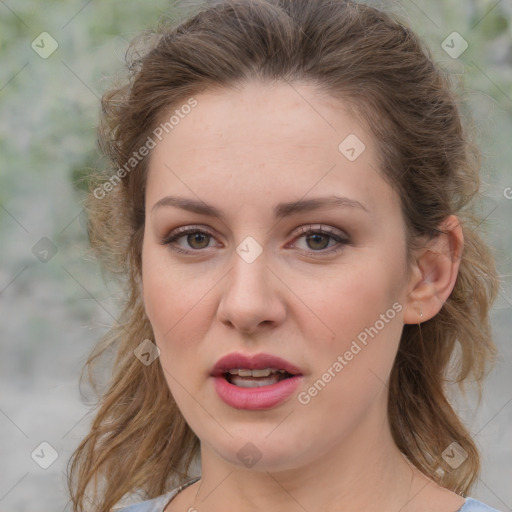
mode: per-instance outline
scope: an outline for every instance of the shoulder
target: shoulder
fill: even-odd
[[[163,512],[166,506],[169,502],[177,493],[178,489],[174,490],[170,492],[159,496],[155,498],[138,503],[123,507],[114,507],[111,512]]]
[[[461,509],[457,512],[500,512],[500,511],[472,498],[467,498],[465,503]]]
[[[199,480],[200,477],[197,477],[179,487],[172,490],[155,498],[138,503],[127,506],[115,506],[110,512],[164,512],[164,510],[170,501],[184,488]]]

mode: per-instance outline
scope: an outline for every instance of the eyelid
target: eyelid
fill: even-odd
[[[348,241],[350,238],[346,233],[341,230],[335,228],[327,227],[322,224],[309,224],[298,228],[299,236],[305,234],[312,233],[316,233],[320,232],[321,233],[331,235],[340,238],[342,238]]]
[[[193,232],[199,232],[210,235],[210,236],[214,236],[212,232],[211,232],[209,228],[205,228],[200,225],[185,225],[187,226],[182,226],[175,229],[171,231],[168,235],[163,238],[163,242],[170,240],[180,235],[184,235]]]

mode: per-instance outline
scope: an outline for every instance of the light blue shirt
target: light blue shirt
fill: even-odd
[[[113,512],[163,512],[166,507],[175,496],[183,489],[199,480],[200,476],[192,480],[173,490],[156,498],[122,508],[114,508]],[[466,498],[466,501],[462,507],[458,512],[501,512],[477,500],[470,498]]]

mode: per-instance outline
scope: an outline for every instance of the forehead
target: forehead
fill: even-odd
[[[208,197],[214,192],[251,200],[255,195],[264,194],[270,197],[288,195],[288,199],[297,199],[311,191],[325,194],[337,189],[344,195],[353,196],[358,200],[372,196],[374,200],[395,201],[392,191],[379,174],[376,147],[369,133],[350,113],[350,106],[323,94],[312,85],[300,84],[250,82],[236,89],[210,90],[195,96],[196,105],[180,116],[179,121],[162,139],[152,152],[148,180],[148,197],[153,200],[163,188],[178,188],[180,192]],[[165,121],[181,107],[176,105],[161,118]]]
[[[193,150],[200,142],[203,147],[211,146],[216,147],[227,144],[244,146],[257,145],[275,146],[285,144],[331,147],[337,143],[347,130],[358,131],[363,138],[367,138],[353,116],[348,113],[349,104],[325,95],[312,85],[304,84],[289,84],[285,82],[267,83],[253,81],[232,88],[212,89],[195,96],[197,104],[172,130],[176,144],[183,150]],[[173,107],[171,111],[180,110],[180,105]],[[191,132],[195,132],[193,137],[189,137]]]

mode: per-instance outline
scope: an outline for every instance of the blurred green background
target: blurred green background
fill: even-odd
[[[0,0],[0,312],[1,367],[0,426],[0,512],[70,511],[65,485],[66,461],[87,430],[91,417],[78,389],[78,376],[89,352],[116,317],[118,289],[89,257],[81,202],[84,194],[82,178],[102,162],[95,144],[100,95],[110,84],[110,79],[122,69],[128,42],[142,30],[156,25],[162,16],[173,18],[192,2],[150,1]],[[463,89],[464,110],[473,124],[482,152],[483,198],[480,206],[488,239],[494,247],[503,287],[492,313],[493,326],[500,354],[496,368],[487,381],[482,407],[475,414],[472,396],[467,403],[453,398],[483,452],[483,473],[472,495],[501,510],[512,510],[512,305],[511,269],[512,239],[512,38],[512,4],[510,0],[446,0],[434,2],[403,0],[399,2],[370,2],[403,18],[426,40],[436,60]],[[469,47],[459,56],[452,55],[465,40]]]

